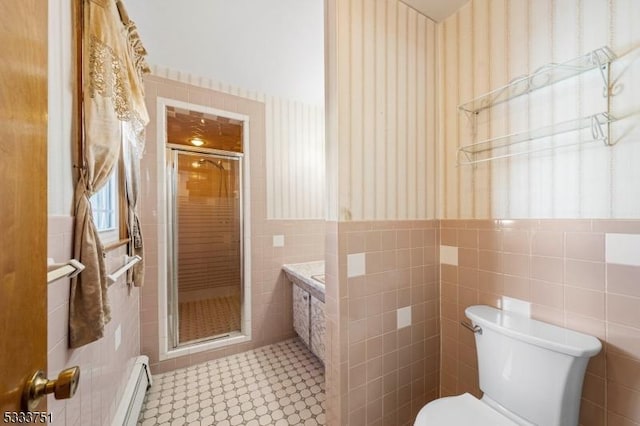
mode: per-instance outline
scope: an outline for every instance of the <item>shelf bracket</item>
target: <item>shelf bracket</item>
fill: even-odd
[[[606,143],[606,139],[607,139],[602,128],[602,124],[599,121],[594,115],[591,119],[591,130],[592,136],[594,140],[602,140]]]
[[[603,83],[603,97],[609,97],[611,93],[611,89],[609,86],[610,77],[609,79],[610,71],[609,73],[610,62],[602,63],[599,56],[596,52],[592,52],[592,61],[596,64],[601,76]]]
[[[606,146],[611,146],[610,137],[610,125],[612,120],[608,113],[604,113],[605,119],[607,120],[604,124],[597,118],[599,117],[595,115],[591,117],[591,131],[593,139],[599,141],[603,141]],[[603,129],[603,126],[606,126],[606,130]]]
[[[474,112],[464,109],[460,109],[464,114],[469,121],[475,120],[477,115],[478,115],[478,112]]]
[[[592,53],[594,62],[598,64],[598,69],[603,80],[603,95],[607,100],[606,117],[607,121],[606,126],[606,134],[602,128],[602,123],[594,116],[592,119],[592,133],[595,139],[596,135],[600,136],[599,140],[603,140],[606,146],[611,146],[611,120],[610,113],[611,105],[612,87],[610,87],[611,75],[611,62],[613,53],[607,49],[606,51],[608,59],[603,65],[599,55],[595,51]],[[597,132],[595,131],[595,122],[597,125]]]

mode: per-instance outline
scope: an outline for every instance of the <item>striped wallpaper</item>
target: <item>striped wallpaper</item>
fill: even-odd
[[[312,105],[293,100],[285,99],[224,84],[212,79],[158,66],[152,66],[152,74],[157,76],[262,102],[265,104],[266,157],[267,219],[314,219],[325,218],[324,106],[320,105]]]
[[[633,0],[472,0],[454,15],[439,25],[441,77],[442,94],[441,99],[442,117],[440,139],[440,218],[579,218],[621,218],[640,217],[640,127],[637,123],[640,110],[640,28],[636,21],[640,14],[640,2]],[[486,110],[477,115],[475,134],[472,119],[457,111],[458,105],[486,92],[504,85],[516,77],[530,73],[551,62],[563,62],[607,45],[620,57],[612,66],[613,95],[611,99],[611,114],[620,119],[611,126],[615,146],[607,147],[600,142],[585,143],[591,138],[589,131],[554,136],[551,140],[535,140],[528,143],[530,149],[545,143],[561,144],[584,141],[576,146],[485,163],[474,166],[456,166],[456,153],[459,146],[488,138],[552,124],[606,110],[602,81],[597,69]]]
[[[436,129],[436,85],[436,23],[397,0],[328,1],[326,30],[328,93],[327,114],[329,134],[327,138],[329,157],[327,163],[329,201],[328,214],[330,220],[370,220],[434,218],[436,214]]]

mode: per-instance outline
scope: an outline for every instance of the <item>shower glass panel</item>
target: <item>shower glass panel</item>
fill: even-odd
[[[235,153],[207,153],[169,149],[171,161],[170,204],[170,282],[170,309],[173,320],[171,326],[173,347],[231,336],[240,332],[242,323],[241,312],[243,294],[242,217],[242,157]]]

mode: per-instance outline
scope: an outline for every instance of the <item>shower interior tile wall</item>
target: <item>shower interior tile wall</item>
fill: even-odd
[[[502,295],[532,302],[532,317],[594,335],[603,342],[603,351],[588,364],[582,396],[581,425],[640,425],[640,296],[637,283],[640,276],[640,253],[625,244],[640,237],[640,221],[570,220],[442,220],[439,244],[456,248],[459,256],[457,264],[441,264],[441,314],[442,356],[440,378],[440,393],[444,396],[469,392],[480,397],[474,335],[460,325],[466,306],[484,304],[500,307]],[[607,254],[615,251],[627,254],[621,259],[628,264],[612,263]]]
[[[48,357],[48,378],[55,378],[63,369],[78,365],[81,371],[78,389],[74,397],[67,400],[57,400],[50,394],[47,401],[47,410],[52,413],[54,425],[74,425],[111,424],[114,415],[133,366],[134,358],[140,354],[139,288],[129,289],[122,278],[109,287],[108,295],[112,312],[112,318],[105,328],[105,335],[102,339],[77,349],[68,349],[69,278],[64,278],[48,285]],[[48,216],[48,257],[58,262],[65,262],[72,257],[73,229],[73,216]],[[107,253],[107,270],[112,271],[120,267],[126,252],[126,245]],[[120,328],[121,342],[116,348],[116,328]]]

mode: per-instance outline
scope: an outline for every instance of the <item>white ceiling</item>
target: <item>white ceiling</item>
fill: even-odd
[[[470,0],[401,0],[405,3],[438,23],[451,15]]]
[[[151,64],[204,77],[247,90],[321,106],[324,101],[324,35],[323,0],[127,0],[127,8],[130,16],[136,23],[149,55],[148,59]]]
[[[136,23],[149,54],[150,64],[214,79],[223,83],[253,91],[319,105],[324,102],[324,37],[323,0],[191,0],[187,2],[171,0],[127,0],[128,13]],[[410,7],[438,22],[451,15],[470,0],[402,0]]]

